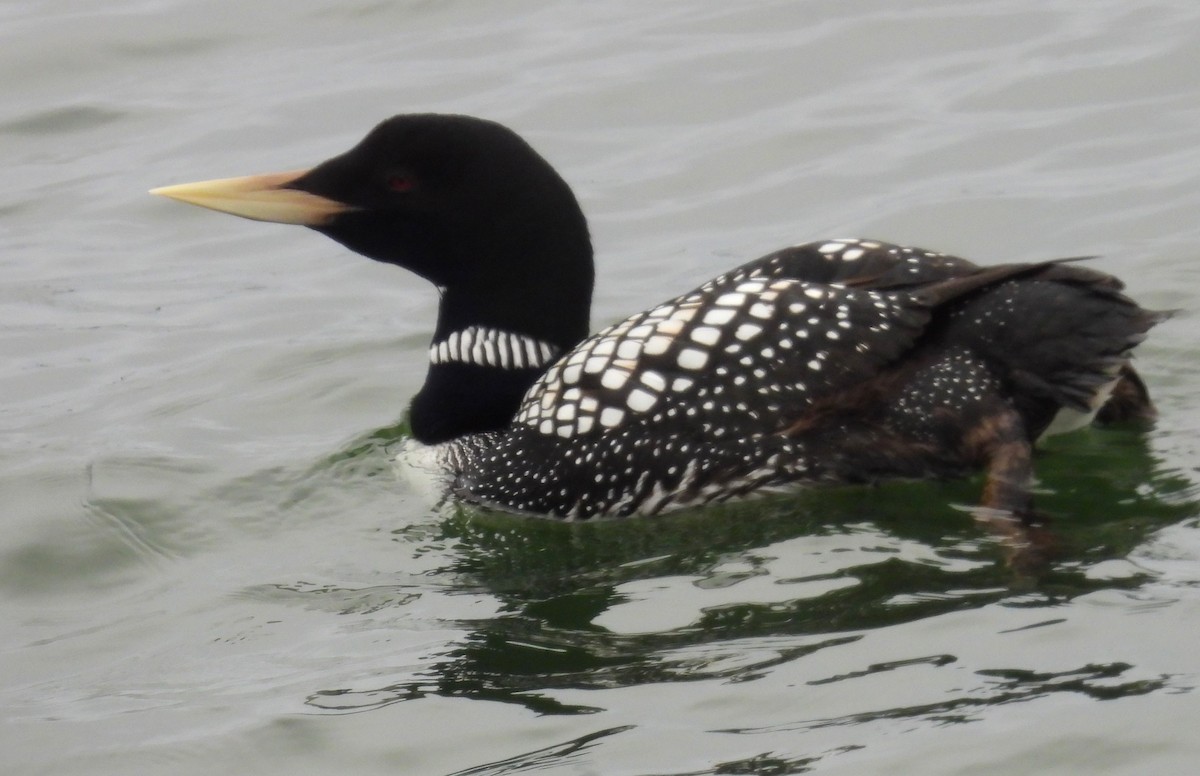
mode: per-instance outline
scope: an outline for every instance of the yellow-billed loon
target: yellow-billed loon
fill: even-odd
[[[153,193],[252,219],[309,226],[364,256],[410,269],[442,292],[427,376],[409,411],[413,438],[434,447],[449,496],[519,512],[567,518],[655,513],[793,485],[954,476],[982,468],[988,474],[982,504],[1020,516],[1031,514],[1032,443],[1073,416],[1077,428],[1101,411],[1116,416],[1153,414],[1144,386],[1129,365],[1130,351],[1162,316],[1135,305],[1112,276],[1063,261],[981,267],[960,258],[871,240],[841,239],[808,243],[771,253],[588,337],[594,257],[584,216],[568,185],[523,139],[497,123],[464,115],[398,115],[379,124],[355,148],[307,170],[164,187]]]

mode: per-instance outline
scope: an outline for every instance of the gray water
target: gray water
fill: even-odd
[[[9,0],[0,6],[0,505],[0,762],[5,773],[791,774],[1182,774],[1195,772],[1199,743],[1200,539],[1194,317],[1200,232],[1200,3],[1120,0],[613,2]],[[1063,551],[1036,580],[1018,576],[960,507],[976,497],[979,481],[833,490],[659,520],[573,526],[433,509],[392,475],[388,461],[405,403],[420,384],[436,300],[432,289],[401,271],[369,262],[306,230],[240,221],[146,196],[150,186],[306,166],[345,149],[384,116],[418,109],[479,114],[514,126],[564,173],[589,213],[599,262],[594,326],[609,323],[785,243],[839,236],[878,237],[996,262],[1094,253],[1147,307],[1184,309],[1138,351],[1162,414],[1154,428],[1087,431],[1057,440],[1039,463],[1042,509],[1054,520]]]

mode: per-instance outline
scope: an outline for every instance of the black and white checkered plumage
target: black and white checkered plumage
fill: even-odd
[[[970,281],[982,271],[963,259],[867,240],[835,240],[800,246],[775,253],[597,333],[554,362],[524,396],[513,423],[502,430],[447,443],[439,453],[458,496],[522,512],[580,519],[598,515],[648,514],[806,483],[863,481],[890,476],[942,476],[967,470],[957,437],[964,428],[1011,402],[1005,391],[1017,380],[1000,361],[1006,349],[1020,340],[1030,311],[1064,301],[1113,309],[1127,330],[1074,364],[1060,363],[1077,383],[1047,388],[1028,410],[1036,437],[1064,406],[1089,422],[1150,320],[1118,296],[1108,276],[1060,264],[1006,267],[978,286]],[[866,397],[854,393],[878,382],[881,389]],[[834,419],[810,424],[807,419],[821,416]]]
[[[1071,261],[982,267],[955,257],[868,240],[827,240],[777,251],[586,338],[593,273],[591,248],[583,215],[565,182],[523,140],[498,124],[461,116],[416,115],[386,120],[353,149],[303,173],[188,184],[159,193],[252,218],[307,224],[368,257],[409,268],[439,286],[442,296],[426,382],[410,408],[414,442],[409,455],[431,462],[451,496],[514,511],[567,518],[646,514],[807,483],[872,481],[879,478],[951,476],[982,467],[989,474],[984,504],[1019,513],[1029,509],[1030,445],[1043,433],[1085,424],[1098,412],[1143,416],[1153,412],[1143,386],[1128,364],[1130,351],[1159,319],[1122,295],[1116,279]]]

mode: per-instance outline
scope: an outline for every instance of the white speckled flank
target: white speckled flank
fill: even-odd
[[[487,327],[472,326],[460,331],[452,332],[445,338],[431,345],[429,355],[432,364],[460,363],[507,369],[541,368],[549,364],[558,352],[558,348],[552,344],[519,334]]]
[[[552,363],[526,393],[510,426],[502,431],[476,435],[452,444],[444,457],[457,476],[450,490],[512,510],[579,520],[601,515],[647,514],[815,481],[859,477],[857,470],[830,470],[851,461],[840,447],[852,433],[868,440],[857,455],[873,455],[875,437],[938,449],[958,422],[1006,400],[992,365],[968,347],[946,347],[893,377],[876,407],[838,404],[874,396],[860,390],[910,358],[933,313],[921,290],[932,283],[978,271],[962,259],[873,241],[842,239],[786,249],[726,273],[691,292],[600,331]],[[1018,316],[1009,282],[1001,282],[984,303],[952,307],[941,321],[971,317],[970,338],[990,348]],[[918,477],[922,466],[901,449],[893,458],[869,464]],[[447,343],[448,350],[471,353],[478,334]],[[802,435],[814,424],[832,423],[814,439]],[[887,275],[876,287],[859,280]],[[496,345],[497,359],[503,365],[503,349]]]
[[[600,438],[626,428],[696,428],[718,438],[763,431],[762,423],[785,406],[799,408],[855,373],[866,373],[895,350],[894,341],[904,345],[926,318],[922,307],[906,293],[864,291],[788,278],[758,277],[734,274],[601,331],[551,366],[527,393],[514,421],[540,434],[568,439],[579,436]],[[855,326],[865,336],[843,343],[842,333]],[[840,252],[850,243],[838,242]]]

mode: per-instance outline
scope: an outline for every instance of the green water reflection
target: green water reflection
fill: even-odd
[[[871,631],[988,605],[1048,609],[1045,624],[1054,624],[1053,608],[1074,598],[1102,590],[1134,590],[1153,577],[1137,568],[1118,576],[1088,573],[1102,562],[1123,559],[1158,529],[1198,514],[1194,488],[1186,478],[1163,467],[1150,452],[1144,435],[1135,429],[1107,429],[1061,439],[1041,456],[1039,508],[1052,519],[1058,546],[1057,558],[1032,580],[1009,569],[999,544],[973,523],[965,507],[978,491],[979,482],[885,484],[877,487],[830,488],[648,519],[566,524],[454,507],[423,539],[402,528],[392,536],[398,542],[427,541],[445,549],[449,564],[439,572],[465,590],[482,590],[503,602],[501,616],[460,624],[467,634],[435,660],[433,668],[415,679],[365,691],[332,688],[309,697],[312,707],[334,711],[362,710],[430,695],[512,702],[546,715],[598,712],[598,707],[556,701],[557,689],[593,690],[715,678],[733,682],[754,680],[770,667],[855,642]],[[1017,702],[1056,692],[1076,692],[1103,699],[1163,689],[1167,679],[1122,678],[1129,665],[1088,663],[1065,671],[1042,673],[1002,668],[979,673],[979,686],[940,703],[877,710],[876,715],[964,720],[979,706]],[[621,633],[597,623],[630,601],[628,586],[658,582],[677,589],[731,590],[763,576],[785,595],[730,597],[656,628],[652,617]],[[342,468],[381,458],[381,450],[405,433],[402,426],[377,431],[329,464]],[[771,565],[780,548],[832,542],[813,568],[776,568]],[[939,653],[919,660],[935,666],[954,663],[955,655]],[[878,664],[857,675],[894,670],[912,661]],[[844,674],[812,683],[846,681],[857,677]],[[751,646],[736,660],[728,660],[739,644]],[[804,594],[786,597],[791,585]],[[656,602],[670,609],[669,595]]]

